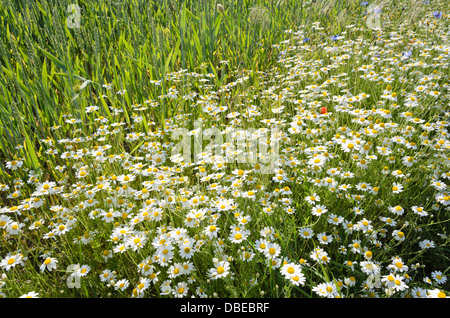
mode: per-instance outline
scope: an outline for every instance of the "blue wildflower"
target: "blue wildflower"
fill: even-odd
[[[381,14],[382,12],[382,7],[380,6],[376,6],[373,10],[373,14],[374,12],[377,16]]]
[[[408,51],[404,52],[402,57],[404,58],[402,59],[407,59],[412,55],[412,51]]]
[[[432,14],[437,18],[441,18],[442,16],[442,12],[436,11]]]

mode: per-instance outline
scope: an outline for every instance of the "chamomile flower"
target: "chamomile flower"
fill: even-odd
[[[356,285],[356,278],[353,276],[348,277],[344,278],[344,282],[345,286],[350,287],[352,287]]]
[[[408,266],[405,264],[404,263],[400,257],[395,257],[392,259],[392,263],[388,265],[388,268],[394,272],[404,272],[408,271]]]
[[[169,276],[171,279],[175,278],[183,274],[183,268],[181,264],[177,263],[172,265],[171,265],[168,270]]]
[[[189,288],[186,282],[179,282],[172,290],[172,295],[176,298],[183,298],[187,296],[189,289]]]
[[[414,298],[427,298],[428,290],[421,287],[415,286],[417,287],[413,287],[410,291],[411,296]]]
[[[327,207],[323,205],[317,205],[312,208],[312,215],[316,216],[320,216],[328,211]]]
[[[110,283],[114,281],[116,275],[111,270],[107,269],[105,269],[99,276],[100,281],[105,282],[106,282]]]
[[[144,277],[140,277],[139,282],[133,292],[137,293],[136,294],[136,297],[142,297],[145,291],[149,286],[150,285],[150,281],[149,279]]]
[[[250,232],[244,229],[237,228],[237,229],[232,230],[229,236],[229,239],[231,243],[235,244],[239,244],[247,240],[247,238]]]
[[[128,280],[126,279],[122,279],[117,281],[114,283],[114,289],[116,290],[125,291],[128,287],[130,284]]]
[[[136,251],[143,248],[145,245],[147,241],[147,237],[145,234],[141,233],[141,234],[132,235],[126,239],[125,245],[127,246],[127,249],[132,249],[130,250]]]
[[[20,296],[19,298],[39,298],[39,293],[35,292],[36,291],[33,291],[29,292]]]
[[[311,228],[307,227],[306,228],[302,228],[298,230],[299,234],[302,238],[312,238],[314,234],[313,230]]]
[[[122,175],[118,176],[116,180],[119,182],[124,185],[134,181],[136,177],[135,175],[131,174],[129,175]]]
[[[362,272],[366,274],[370,277],[374,276],[379,275],[381,268],[380,270],[380,265],[376,262],[370,260],[366,260],[359,263],[360,267]]]
[[[383,276],[382,275],[381,282],[385,284],[386,291],[387,293],[394,292],[402,291],[408,288],[408,287],[404,281],[404,277],[399,275],[390,274],[388,275]]]
[[[256,240],[254,246],[255,244],[255,248],[261,253],[265,253],[270,242],[264,238],[261,238],[263,239]]]
[[[330,282],[326,283],[324,283],[318,284],[319,285],[313,287],[312,290],[313,291],[318,295],[322,297],[330,298],[334,298],[338,296],[340,294],[339,293],[334,283]]]
[[[306,278],[304,274],[302,273],[301,266],[297,264],[293,263],[287,263],[282,266],[280,270],[282,275],[289,281],[293,284],[297,286],[305,284]]]
[[[423,240],[419,243],[419,247],[422,249],[431,249],[435,247],[435,243],[433,241],[426,239],[424,240]]]
[[[438,271],[433,271],[431,274],[432,277],[437,284],[442,285],[440,284],[445,284],[447,280],[447,277],[444,275],[443,275],[442,271]]]
[[[394,183],[392,186],[392,191],[394,194],[398,194],[402,192],[403,192],[404,188],[402,184],[398,183]]]
[[[410,208],[412,209],[412,211],[416,214],[422,217],[427,216],[428,216],[428,212],[423,209],[425,208],[418,206],[414,206]]]
[[[389,208],[390,212],[396,215],[400,215],[399,216],[403,215],[404,211],[403,207],[402,207],[399,205],[395,206],[390,206]]]
[[[312,205],[314,205],[318,203],[319,201],[320,203],[320,198],[315,192],[314,194],[305,198],[305,201]]]
[[[241,252],[241,260],[245,261],[246,262],[251,262],[254,258],[256,254],[250,251],[245,250]]]
[[[343,264],[347,266],[353,271],[355,267],[353,266],[355,266],[355,262],[351,261],[352,260],[348,260],[343,263]]]
[[[82,265],[78,267],[77,266],[75,273],[77,275],[81,277],[83,277],[87,275],[90,271],[91,269],[89,265]]]
[[[217,237],[220,229],[217,225],[213,224],[211,225],[210,225],[205,228],[204,227],[203,233],[210,239],[218,238]]]
[[[330,262],[331,260],[327,252],[320,248],[315,248],[315,250],[311,252],[310,257],[315,261],[321,264],[326,264]]]
[[[322,244],[326,245],[332,242],[333,241],[333,237],[332,235],[328,235],[324,232],[317,234],[317,239],[318,239],[320,244]]]
[[[270,259],[274,259],[278,257],[280,255],[281,251],[281,246],[278,244],[273,242],[269,242],[266,247],[264,251],[264,254],[266,258]]]
[[[20,253],[9,253],[5,258],[4,257],[0,263],[0,267],[5,270],[8,271],[17,265],[21,265],[23,266],[24,264],[23,259],[24,261],[24,256]]]
[[[230,265],[228,261],[221,261],[216,263],[214,268],[209,269],[208,273],[210,278],[214,280],[221,278],[227,277],[230,273]]]
[[[392,233],[392,237],[396,240],[401,242],[405,240],[406,238],[404,232],[403,232],[399,230],[394,230]]]
[[[427,291],[427,298],[447,298],[447,296],[445,292],[438,289],[432,289]]]
[[[57,266],[58,260],[55,258],[49,257],[47,258],[46,258],[40,267],[40,271],[43,272],[46,270],[50,271],[51,272],[52,270],[57,268]]]
[[[14,160],[6,162],[5,167],[13,171],[18,169],[23,166],[23,160],[15,159],[17,160]]]
[[[194,241],[192,240],[184,240],[184,242],[180,245],[179,252],[180,256],[186,259],[191,259],[194,254],[194,250],[195,252],[193,245],[194,245]]]

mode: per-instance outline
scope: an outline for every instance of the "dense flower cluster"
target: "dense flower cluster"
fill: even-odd
[[[173,84],[159,99],[128,106],[130,111],[125,116],[123,109],[110,108],[108,117],[99,105],[86,108],[86,119],[67,117],[45,142],[48,165],[57,177],[51,178],[24,167],[24,160],[19,158],[5,164],[12,178],[0,186],[5,198],[0,215],[0,227],[2,231],[0,294],[5,297],[19,295],[32,297],[46,295],[46,289],[37,289],[42,280],[57,281],[63,291],[67,277],[89,283],[99,294],[132,297],[183,297],[242,296],[273,292],[279,285],[286,295],[329,297],[446,297],[446,269],[420,264],[430,252],[449,244],[448,236],[427,225],[450,211],[450,165],[448,60],[450,55],[448,25],[442,14],[431,13],[418,22],[419,30],[377,31],[376,40],[364,36],[366,28],[350,25],[339,35],[319,41],[303,29],[287,31],[288,39],[275,47],[284,48],[276,66],[266,72],[236,71],[234,80],[215,89],[213,74],[182,71],[170,74],[163,80]],[[271,140],[279,144],[278,155],[270,174],[261,173],[263,152],[255,153],[256,162],[229,162],[226,155],[249,155],[233,146],[238,140],[250,141],[249,128],[253,128],[255,139],[277,127],[280,133]],[[190,138],[198,135],[209,136],[213,127],[234,138],[221,144],[205,141],[202,153],[190,163],[171,153],[178,141],[170,137],[177,128],[188,128]],[[158,110],[162,102],[189,105],[189,111],[164,119],[163,129],[151,121],[150,113]],[[34,291],[16,287],[11,279],[26,272],[35,274]],[[107,85],[105,98],[116,98],[125,92]],[[180,84],[187,77],[195,84],[189,92]],[[201,132],[191,125],[196,119],[202,122]],[[312,27],[318,35],[323,28],[316,22]],[[64,271],[70,264],[76,264],[69,276]],[[89,129],[83,130],[88,120]]]

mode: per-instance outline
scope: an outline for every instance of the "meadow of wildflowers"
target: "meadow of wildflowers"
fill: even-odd
[[[414,1],[404,1],[394,9],[387,3],[373,11],[364,12],[371,2],[357,2],[358,14],[346,14],[337,30],[321,22],[319,18],[284,30],[282,41],[270,44],[275,62],[253,68],[223,58],[213,71],[206,65],[180,67],[148,82],[150,89],[140,99],[123,87],[108,83],[102,84],[97,104],[84,106],[77,116],[68,112],[55,119],[36,145],[26,133],[16,153],[4,151],[4,168],[0,181],[0,297],[162,297],[381,298],[444,298],[449,296],[450,145],[449,132],[449,65],[450,49],[449,7],[447,2],[421,2],[420,13],[411,21],[398,16],[402,10],[413,10]],[[270,9],[252,8],[248,18],[270,30]],[[227,5],[217,7],[218,14],[226,19]],[[326,13],[337,16],[342,13],[330,7]],[[164,86],[164,94],[153,94]],[[140,82],[132,83],[138,91]],[[3,117],[2,126],[9,125]],[[12,142],[5,137],[2,143]]]

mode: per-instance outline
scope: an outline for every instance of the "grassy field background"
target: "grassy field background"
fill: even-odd
[[[173,1],[169,0],[147,1],[134,0],[130,1],[42,1],[36,2],[3,0],[0,7],[1,19],[0,49],[1,53],[1,94],[0,98],[1,132],[4,137],[1,141],[2,161],[18,154],[15,146],[22,145],[27,151],[20,152],[34,168],[42,168],[39,159],[42,154],[42,139],[49,135],[51,127],[60,125],[65,115],[72,115],[83,119],[85,107],[102,103],[102,115],[108,118],[109,110],[100,97],[103,93],[102,84],[112,84],[116,90],[125,89],[128,93],[111,106],[125,109],[125,117],[129,123],[129,105],[146,101],[167,93],[166,81],[156,88],[150,81],[159,81],[171,72],[182,70],[210,73],[214,75],[214,85],[222,85],[228,82],[227,69],[265,70],[272,65],[280,51],[275,45],[285,40],[285,31],[302,25],[309,26],[312,21],[320,21],[325,28],[322,32],[331,36],[343,30],[343,26],[349,24],[365,11],[358,1],[298,1],[294,0],[242,1],[220,1],[225,10],[223,14],[217,11],[217,1]],[[76,3],[81,9],[79,27],[71,27],[69,23],[76,12],[69,8]],[[163,103],[152,118],[163,118],[175,112]],[[397,10],[393,18],[402,19],[408,14]],[[228,67],[223,66],[219,61],[228,61]]]

